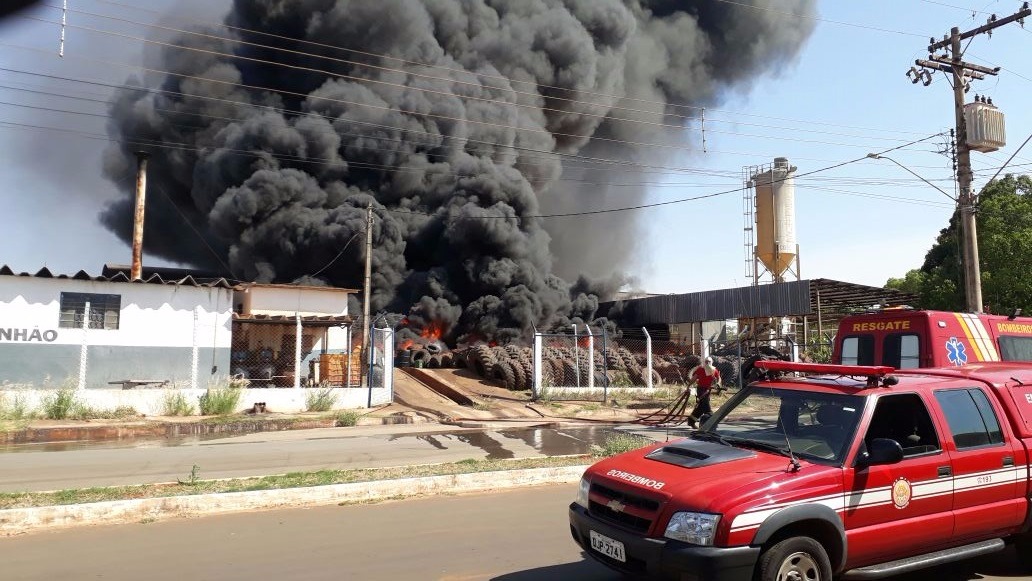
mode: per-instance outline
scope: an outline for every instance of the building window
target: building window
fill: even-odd
[[[59,328],[82,328],[86,304],[89,303],[90,309],[90,315],[89,328],[115,330],[119,329],[120,309],[120,295],[81,293],[67,293],[63,292],[60,296],[60,313]]]

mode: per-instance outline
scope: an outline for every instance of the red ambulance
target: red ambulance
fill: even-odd
[[[841,321],[834,343],[832,362],[847,365],[884,365],[899,369],[961,366],[969,363],[1003,361],[1032,361],[1032,317],[961,313],[925,310],[887,309],[882,311],[844,317]]]

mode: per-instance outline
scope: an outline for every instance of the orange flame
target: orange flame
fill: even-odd
[[[439,340],[444,331],[442,322],[436,321],[431,321],[420,333],[421,337],[432,340]]]
[[[414,345],[414,341],[411,339],[406,339],[408,340],[403,341],[399,348],[402,350],[406,350],[410,348]]]

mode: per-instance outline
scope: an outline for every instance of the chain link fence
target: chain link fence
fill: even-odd
[[[231,357],[231,377],[236,382],[251,388],[264,387],[291,388],[296,387],[346,387],[360,385],[361,367],[357,360],[358,354],[351,349],[351,328],[345,325],[328,323],[319,319],[296,315],[292,317],[276,317],[268,320],[234,321]]]

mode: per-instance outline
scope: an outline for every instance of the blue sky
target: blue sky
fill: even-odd
[[[785,156],[802,174],[883,151],[950,129],[953,125],[952,91],[941,73],[929,87],[914,85],[904,76],[915,58],[925,58],[929,37],[941,38],[954,25],[966,30],[984,23],[992,11],[1002,17],[1019,9],[1020,2],[979,1],[873,0],[850,2],[821,0],[816,30],[797,61],[758,79],[749,91],[728,96],[726,103],[706,112],[706,149],[674,160],[676,165],[719,174],[655,175],[650,201],[674,200],[740,187],[744,167],[771,163],[774,157]],[[100,177],[100,152],[106,144],[67,133],[44,133],[3,123],[37,123],[104,134],[104,118],[75,117],[54,113],[44,117],[16,104],[105,112],[102,103],[90,107],[0,87],[0,149],[6,153],[0,163],[0,228],[6,241],[0,263],[31,272],[45,265],[58,272],[98,271],[105,262],[128,263],[129,249],[100,226],[96,217],[114,189]],[[828,278],[878,286],[918,266],[948,220],[952,202],[890,161],[865,160],[798,179],[796,186],[796,222],[803,278]],[[644,291],[663,293],[684,292],[746,285],[742,194],[736,193],[642,211],[648,232],[630,269]],[[1008,147],[991,154],[972,153],[979,188],[1032,132],[1032,117],[1024,106],[1032,83],[1032,65],[1024,57],[1032,44],[1032,24],[1026,30],[1015,23],[974,39],[966,50],[967,61],[1004,68],[998,76],[975,82],[970,94],[989,95],[1007,116]],[[57,57],[59,31],[54,25],[14,17],[0,27],[0,67],[82,77],[83,61]],[[887,154],[948,192],[954,192],[949,159],[938,152],[945,138],[937,138]],[[139,63],[143,58],[141,44],[71,30],[65,46],[70,55]],[[67,86],[59,82],[0,71],[0,86],[30,89]],[[124,80],[129,70],[94,66],[88,76],[116,84]],[[187,0],[194,18],[216,18],[218,7],[198,0]],[[1032,145],[1012,161],[1014,172],[1023,172],[1032,160]],[[81,0],[80,9],[109,13],[114,9],[95,0]],[[697,124],[684,132],[687,141],[701,143],[702,130]],[[99,87],[84,87],[80,93],[103,101],[106,93]],[[37,10],[30,15],[59,19],[59,11]],[[139,4],[153,10],[168,6],[169,0]],[[139,30],[127,25],[119,29],[138,36]],[[767,9],[778,10],[778,0],[769,0]],[[143,18],[146,14],[125,12],[126,17]],[[569,227],[591,227],[590,220]]]

